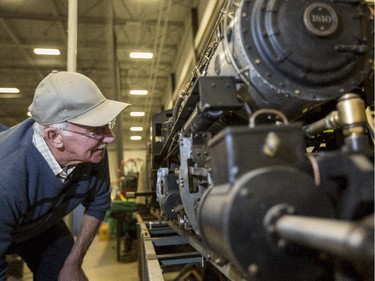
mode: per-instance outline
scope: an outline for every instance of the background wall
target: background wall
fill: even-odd
[[[129,150],[131,151],[125,150],[123,152],[123,158],[118,161],[117,156],[115,151],[110,149],[108,153],[109,157],[109,164],[110,172],[111,184],[113,187],[117,187],[118,183],[119,169],[123,169],[123,172],[126,173],[131,169],[134,168],[140,169],[140,165],[145,164],[146,162],[146,149],[144,150]],[[135,160],[137,165],[135,168],[133,164],[134,161],[132,160]],[[123,165],[120,164],[123,163]]]

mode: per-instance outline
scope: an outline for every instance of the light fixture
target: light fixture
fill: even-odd
[[[0,87],[0,93],[15,94],[19,93],[21,91],[17,88],[14,88]]]
[[[130,94],[133,95],[146,95],[148,94],[148,90],[130,90]]]
[[[143,127],[132,127],[131,126],[130,131],[143,131]]]
[[[130,116],[135,117],[140,117],[145,116],[145,112],[130,112]]]
[[[130,54],[130,58],[146,59],[150,59],[153,58],[153,53],[149,52],[131,52]]]
[[[0,87],[0,98],[3,99],[20,98],[22,98],[22,95],[20,94],[20,90],[17,88],[4,87]]]
[[[33,51],[35,54],[40,55],[59,55],[61,54],[59,50],[57,49],[41,48],[34,48]]]
[[[140,136],[132,136],[131,135],[130,140],[140,140],[143,138]]]

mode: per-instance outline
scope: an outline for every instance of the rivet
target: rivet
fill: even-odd
[[[277,243],[277,246],[280,248],[285,248],[286,246],[286,241],[284,239],[280,239]]]
[[[259,272],[259,268],[258,265],[254,264],[250,264],[248,268],[249,272],[251,275],[255,275]]]

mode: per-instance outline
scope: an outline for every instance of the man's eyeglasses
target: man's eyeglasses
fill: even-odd
[[[85,132],[80,132],[72,130],[66,129],[62,129],[60,130],[67,131],[73,133],[79,134],[93,139],[98,140],[102,138],[106,133],[108,129],[111,130],[113,129],[116,121],[116,119],[114,119],[107,124],[103,126],[95,128],[94,130],[88,130]]]

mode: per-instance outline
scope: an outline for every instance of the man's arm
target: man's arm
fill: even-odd
[[[84,214],[82,221],[80,231],[71,251],[65,262],[63,267],[60,272],[58,281],[81,281],[88,280],[81,267],[83,262],[84,257],[96,234],[101,224],[101,221],[94,217]]]

